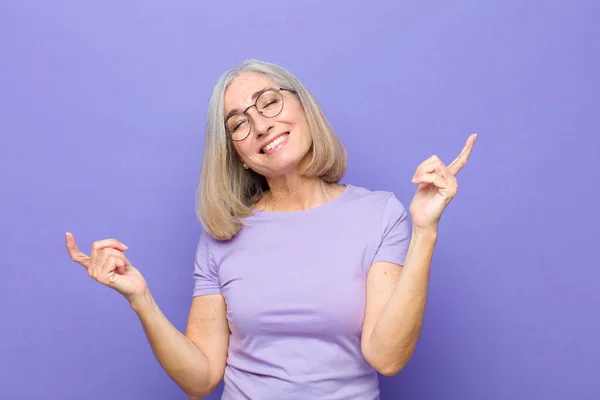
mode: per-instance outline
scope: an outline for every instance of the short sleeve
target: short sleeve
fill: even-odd
[[[194,278],[194,285],[193,296],[212,294],[221,294],[221,287],[217,267],[214,262],[210,249],[211,239],[206,231],[202,230],[197,248],[195,257]]]
[[[382,231],[382,235],[380,243],[374,258],[373,262],[392,262],[400,265],[404,265],[410,241],[410,229],[407,210],[399,200],[392,193],[387,202],[383,212]]]

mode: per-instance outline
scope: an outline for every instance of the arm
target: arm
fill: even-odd
[[[372,265],[368,278],[366,311],[362,339],[362,350],[366,360],[383,375],[393,375],[399,372],[412,356],[421,331],[426,300],[431,261],[438,234],[438,226],[442,213],[456,194],[458,186],[456,176],[467,162],[477,137],[474,133],[468,139],[460,154],[448,167],[435,155],[426,160],[418,166],[412,180],[418,187],[410,206],[413,223],[412,233],[403,267],[387,262],[379,262]],[[400,228],[400,235],[405,232]],[[399,250],[403,246],[396,246]]]
[[[225,369],[229,336],[229,332],[226,316],[226,306],[222,295],[211,295],[194,297],[190,310],[189,319],[185,335],[179,332],[165,317],[153,299],[149,292],[130,302],[131,306],[139,317],[153,353],[165,371],[191,399],[200,399],[211,393],[221,381]]]
[[[128,246],[115,239],[109,239],[93,242],[91,256],[79,251],[72,233],[66,233],[66,246],[72,260],[83,266],[91,278],[123,295],[139,317],[153,352],[163,368],[191,399],[199,399],[211,393],[222,379],[226,363],[229,337],[229,330],[226,318],[226,305],[222,295],[214,294],[194,297],[190,312],[186,335],[181,334],[165,317],[153,299],[142,275],[129,261],[124,253]]]
[[[362,351],[365,358],[377,371],[386,376],[395,375],[405,366],[413,354],[420,335],[424,314],[431,260],[438,233],[434,231],[420,231],[414,228],[404,267],[388,262],[379,262],[372,265],[368,277],[366,310],[362,336]]]

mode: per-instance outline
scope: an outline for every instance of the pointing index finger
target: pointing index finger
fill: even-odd
[[[466,143],[458,157],[448,166],[448,168],[452,174],[456,176],[461,169],[465,166],[467,162],[474,145],[475,141],[477,137],[476,133],[469,136]]]
[[[79,250],[76,244],[75,239],[72,233],[68,232],[64,235],[66,235],[66,246],[69,254],[72,260],[78,263],[87,269],[90,264],[90,257],[80,251]]]

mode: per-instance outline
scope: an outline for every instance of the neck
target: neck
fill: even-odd
[[[269,186],[269,190],[260,202],[261,207],[267,211],[276,211],[283,212],[300,211],[320,206],[332,200],[337,195],[340,185],[326,183],[318,178],[307,178],[297,175],[292,176],[287,176],[280,179],[267,179]]]

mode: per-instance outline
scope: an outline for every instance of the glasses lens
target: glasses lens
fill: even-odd
[[[259,111],[263,116],[271,118],[277,116],[282,110],[283,104],[283,100],[282,96],[280,92],[275,90],[268,90],[261,94],[257,100],[256,105]]]
[[[228,133],[233,140],[242,140],[246,137],[249,132],[250,128],[250,124],[247,116],[243,114],[232,116],[227,122],[227,126],[226,128]]]
[[[256,102],[256,107],[263,117],[272,118],[281,113],[283,106],[283,97],[279,91],[271,89],[264,92],[259,96]],[[241,141],[247,137],[251,129],[249,118],[244,114],[239,114],[229,118],[226,125],[226,129],[229,136],[236,141]]]

